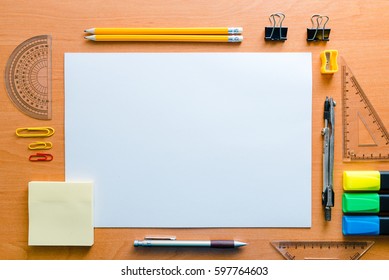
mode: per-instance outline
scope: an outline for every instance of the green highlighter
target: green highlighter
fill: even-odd
[[[389,194],[365,193],[344,193],[342,199],[342,208],[344,213],[382,213],[389,212]]]
[[[389,190],[389,171],[343,171],[343,189],[346,191],[376,191]]]

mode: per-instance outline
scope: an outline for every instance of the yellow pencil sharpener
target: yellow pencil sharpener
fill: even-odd
[[[326,50],[322,52],[321,53],[320,55],[322,64],[321,67],[321,73],[324,74],[333,74],[337,72],[338,70],[338,66],[337,62],[338,52],[337,50]]]

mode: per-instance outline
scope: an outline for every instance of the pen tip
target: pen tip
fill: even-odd
[[[248,243],[237,241],[235,241],[235,247],[240,247],[248,245],[246,244]]]

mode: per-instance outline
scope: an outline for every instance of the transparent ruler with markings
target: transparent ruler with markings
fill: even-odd
[[[389,160],[389,134],[384,124],[364,91],[349,67],[343,60],[342,67],[342,87],[343,133],[343,161],[384,161]]]
[[[373,241],[289,241],[286,240],[282,241],[272,241],[271,244],[286,260],[356,260],[358,259],[369,250],[374,243]]]

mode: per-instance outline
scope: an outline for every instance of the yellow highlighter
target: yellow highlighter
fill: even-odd
[[[346,191],[372,191],[389,190],[389,171],[344,171],[343,176],[343,189]]]

